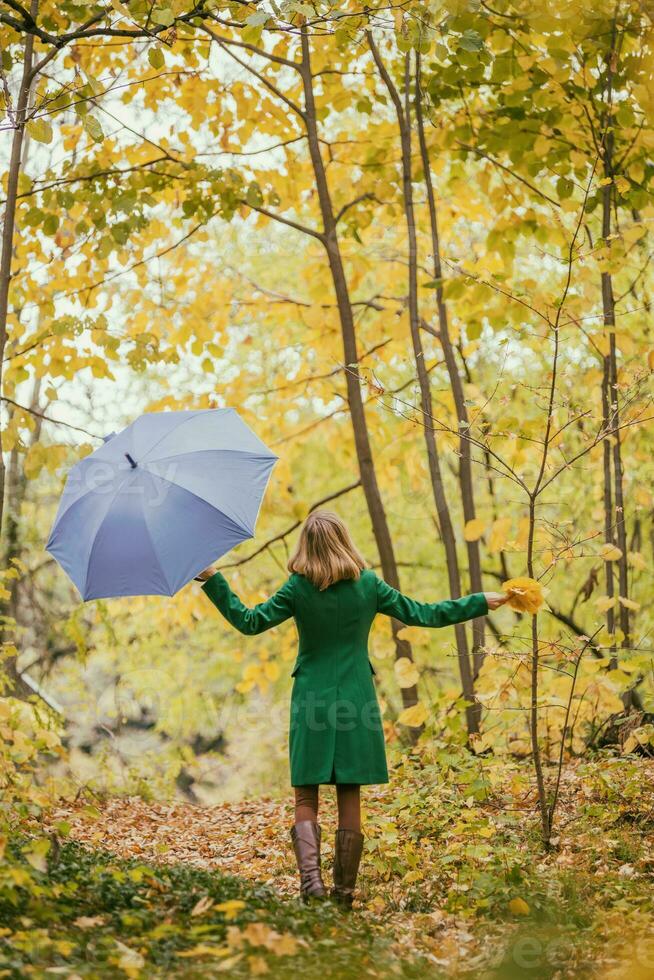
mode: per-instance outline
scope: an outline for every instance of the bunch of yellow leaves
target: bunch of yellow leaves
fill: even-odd
[[[513,610],[534,614],[540,609],[544,601],[542,587],[538,581],[528,577],[519,577],[505,581],[502,585],[502,590],[510,594],[509,605]]]

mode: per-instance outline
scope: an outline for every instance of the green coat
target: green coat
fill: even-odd
[[[203,589],[230,624],[246,635],[258,634],[293,617],[298,630],[299,650],[292,674],[294,681],[291,704],[290,739],[291,782],[293,786],[336,782],[366,784],[388,782],[384,737],[373,677],[375,671],[368,657],[367,640],[376,613],[388,614],[405,624],[440,628],[485,615],[489,610],[483,592],[437,603],[421,603],[408,598],[384,582],[371,570],[365,569],[358,580],[341,580],[321,592],[303,576],[294,572],[271,598],[248,609],[232,591],[220,572],[204,582]]]

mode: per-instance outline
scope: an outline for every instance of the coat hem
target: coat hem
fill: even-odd
[[[388,775],[384,777],[367,776],[363,777],[359,774],[353,773],[337,778],[317,778],[303,780],[291,779],[291,785],[293,788],[301,786],[316,785],[331,785],[342,784],[365,785],[380,785],[389,783],[390,779]]]

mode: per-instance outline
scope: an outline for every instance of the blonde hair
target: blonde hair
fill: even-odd
[[[302,527],[297,546],[288,563],[288,570],[303,575],[318,589],[322,590],[343,579],[358,579],[362,569],[367,568],[367,563],[354,544],[345,523],[334,513],[326,510],[316,510],[309,514]]]

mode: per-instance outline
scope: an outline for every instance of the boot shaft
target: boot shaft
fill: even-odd
[[[333,872],[334,887],[332,891],[332,897],[345,906],[351,906],[353,899],[363,848],[364,837],[361,833],[349,830],[337,830],[335,841],[335,852]]]
[[[295,824],[291,830],[291,835],[297,864],[300,875],[300,888],[302,896],[305,900],[309,898],[325,898],[327,893],[321,875],[321,859],[320,854],[321,828],[317,823],[307,820]]]

